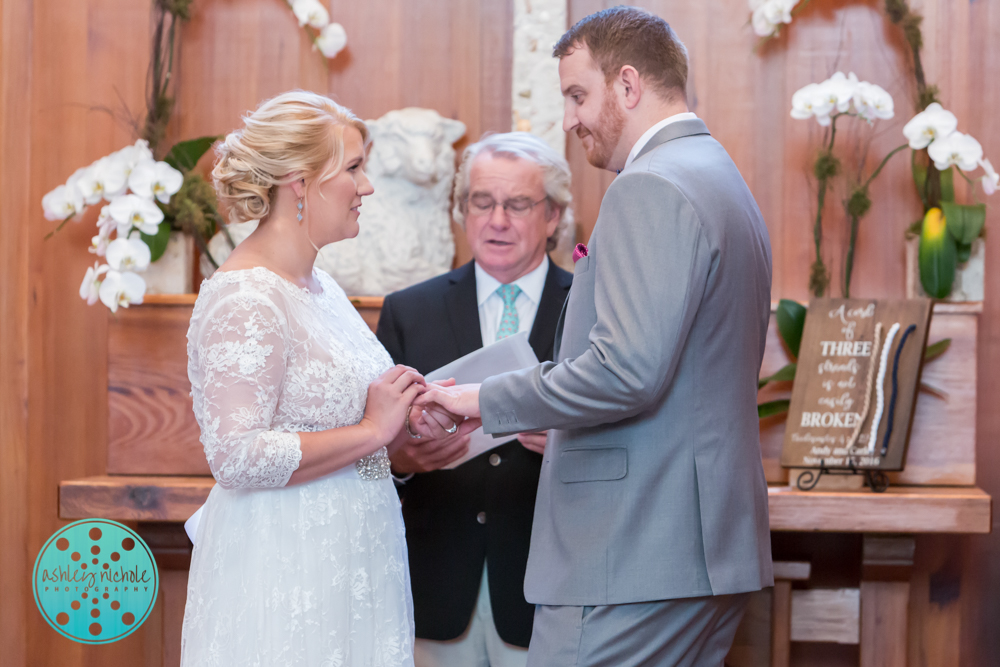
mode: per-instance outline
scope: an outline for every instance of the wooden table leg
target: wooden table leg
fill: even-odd
[[[891,536],[865,535],[863,543],[863,558],[862,579],[860,586],[861,610],[860,649],[860,667],[906,667],[907,653],[907,638],[910,577],[915,553],[915,539],[911,536]]]
[[[772,618],[771,667],[789,667],[790,661],[791,602],[792,581],[776,579],[773,591]]]

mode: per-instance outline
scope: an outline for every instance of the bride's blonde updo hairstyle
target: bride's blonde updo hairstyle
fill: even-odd
[[[340,171],[344,160],[344,131],[347,126],[359,130],[366,148],[370,142],[370,134],[366,125],[354,113],[325,96],[295,89],[260,103],[256,110],[244,117],[244,128],[230,133],[216,148],[218,160],[212,173],[219,200],[228,208],[230,223],[264,219],[268,216],[276,187],[304,177],[308,183],[322,181]]]

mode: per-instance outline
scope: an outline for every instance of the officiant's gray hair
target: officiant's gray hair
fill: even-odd
[[[564,229],[573,222],[571,186],[571,173],[566,159],[540,138],[529,133],[520,131],[505,133],[487,133],[478,142],[467,147],[463,152],[462,161],[455,178],[453,216],[456,222],[464,228],[465,224],[465,212],[469,193],[471,165],[479,155],[485,153],[500,157],[528,160],[540,166],[543,172],[547,211],[551,212],[553,206],[560,211],[560,220],[554,232],[547,240],[546,251],[553,251]]]

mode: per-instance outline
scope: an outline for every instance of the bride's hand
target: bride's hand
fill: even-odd
[[[373,439],[378,446],[386,445],[393,440],[402,428],[407,410],[426,385],[424,378],[413,368],[402,365],[396,365],[378,377],[368,388],[366,407],[361,423],[371,430]]]

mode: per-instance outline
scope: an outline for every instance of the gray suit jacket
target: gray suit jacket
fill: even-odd
[[[700,120],[685,120],[663,127],[607,189],[590,242],[588,256],[578,261],[557,339],[556,361],[488,379],[481,387],[480,402],[485,432],[499,434],[552,428],[541,471],[525,585],[526,600],[546,605],[605,605],[754,591],[773,584],[766,484],[761,461],[756,396],[770,309],[771,259],[769,236],[758,207],[733,161]]]

